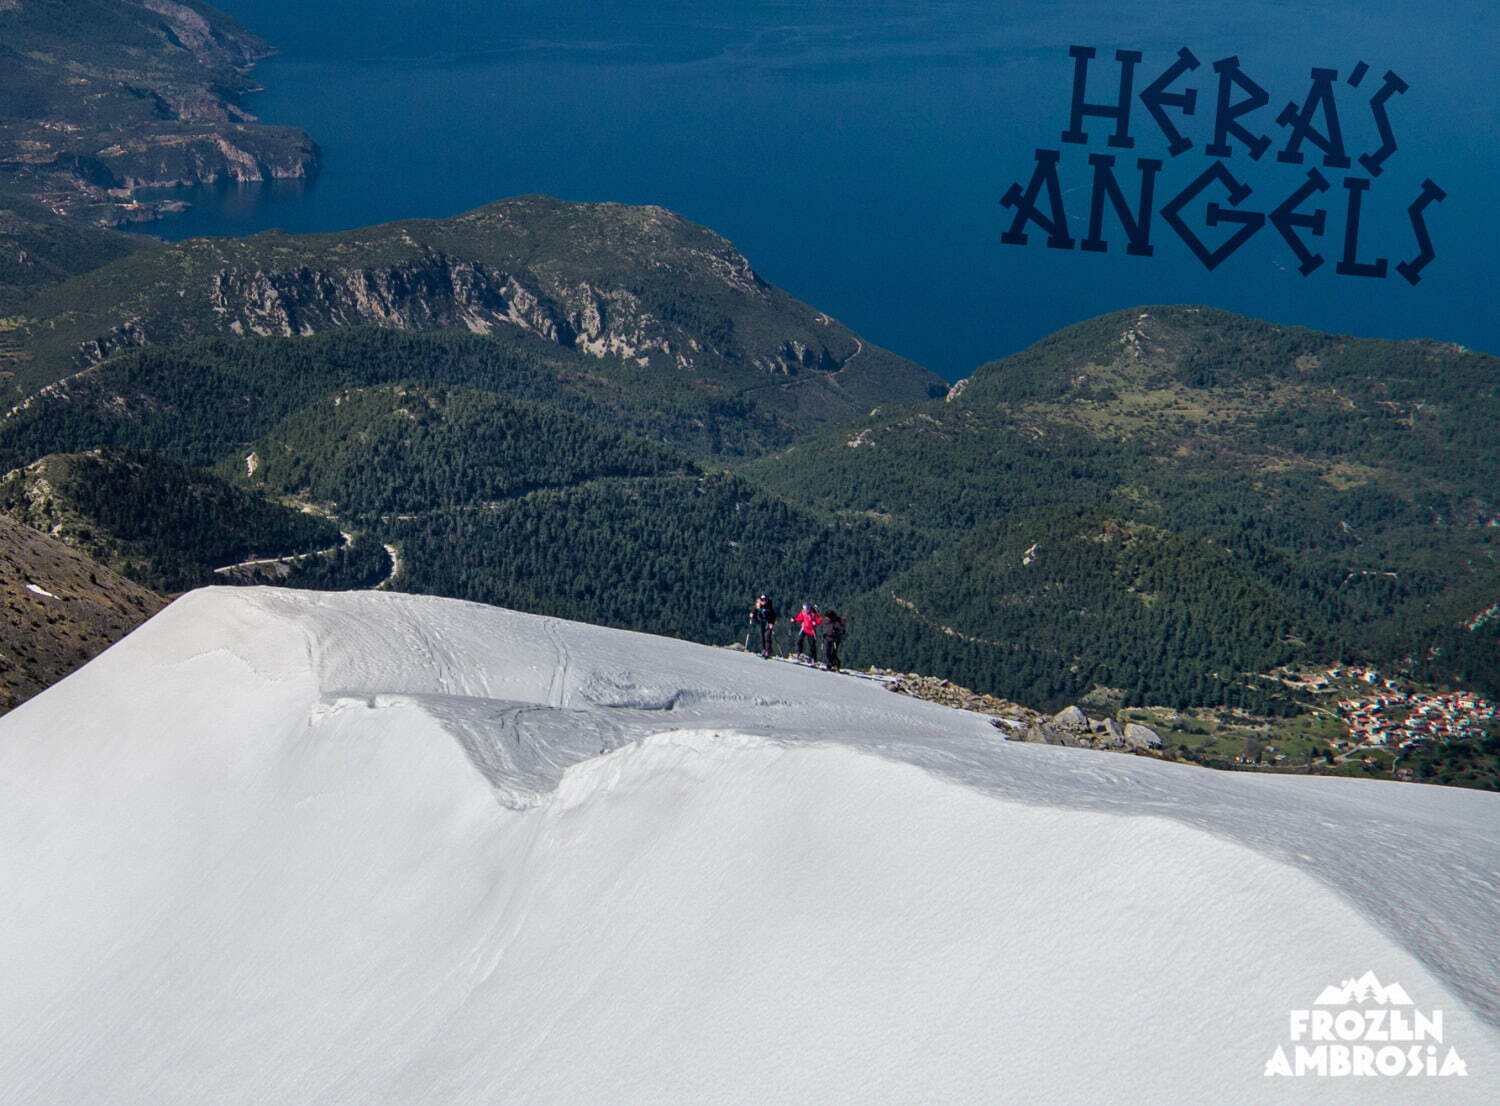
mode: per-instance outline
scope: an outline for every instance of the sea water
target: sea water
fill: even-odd
[[[315,181],[177,191],[193,209],[144,228],[166,237],[341,229],[402,218],[447,216],[507,196],[541,192],[572,200],[662,204],[731,238],[764,277],[843,320],[867,337],[955,379],[1062,326],[1107,311],[1148,303],[1199,302],[1281,322],[1365,336],[1432,337],[1500,353],[1500,313],[1492,309],[1500,226],[1493,204],[1500,172],[1500,81],[1485,44],[1499,42],[1500,10],[1485,2],[1418,6],[1390,1],[1301,3],[1046,2],[1042,0],[615,2],[608,0],[220,0],[218,4],[282,51],[254,72],[265,88],[247,101],[263,121],[303,126],[325,151]],[[1102,252],[1085,252],[1093,174],[1089,154],[1114,155],[1124,196],[1135,202],[1139,157],[1161,159],[1156,208],[1209,167],[1218,81],[1212,64],[1232,56],[1269,95],[1269,105],[1244,120],[1274,143],[1258,161],[1236,144],[1224,165],[1253,190],[1242,208],[1270,212],[1316,167],[1330,184],[1300,210],[1328,209],[1323,235],[1299,234],[1326,262],[1308,275],[1271,224],[1210,272],[1157,213],[1148,256],[1128,256],[1122,226],[1106,203]],[[1095,47],[1086,99],[1103,103],[1118,93],[1117,50],[1137,50],[1136,95],[1188,48],[1201,65],[1171,87],[1198,90],[1196,113],[1166,112],[1196,145],[1175,158],[1139,100],[1133,104],[1134,149],[1108,147],[1109,119],[1086,119],[1087,145],[1060,142],[1069,122],[1076,45]],[[1333,93],[1352,156],[1371,150],[1377,135],[1369,102],[1390,70],[1408,86],[1386,104],[1397,148],[1374,177],[1359,166],[1329,169],[1308,142],[1304,165],[1277,162],[1285,133],[1276,114],[1307,99],[1313,67],[1336,70]],[[1016,213],[1000,203],[1010,186],[1029,183],[1038,149],[1059,151],[1059,184],[1074,249],[1051,249],[1035,223],[1024,246],[1001,242]],[[1356,263],[1387,258],[1385,278],[1342,274],[1349,176],[1367,177]],[[1407,211],[1428,179],[1447,195],[1422,213],[1436,255],[1413,286],[1393,266],[1420,254]],[[1236,227],[1205,227],[1208,202],[1229,206],[1222,186],[1211,183],[1181,217],[1212,247]],[[1348,84],[1360,61],[1368,70],[1357,88]]]

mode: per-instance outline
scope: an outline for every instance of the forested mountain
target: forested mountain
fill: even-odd
[[[354,388],[380,386],[417,378],[439,386],[480,388],[619,423],[655,437],[690,436],[700,420],[715,434],[721,430],[701,409],[654,408],[629,396],[563,380],[568,355],[525,335],[486,338],[458,333],[410,334],[361,327],[305,339],[212,340],[122,354],[26,398],[0,421],[0,466],[15,467],[43,454],[115,445],[166,452],[196,465],[208,465],[228,452],[249,444],[283,419],[332,394]],[[773,423],[748,420],[741,428],[747,436],[774,429]],[[735,427],[724,427],[723,436],[732,438]]]
[[[190,587],[222,562],[337,547],[337,525],[355,536],[332,556],[284,560],[290,583],[397,586],[718,642],[738,636],[746,597],[768,587],[784,602],[833,602],[853,614],[859,660],[934,672],[1041,707],[1102,693],[1128,705],[1229,706],[1268,716],[1292,709],[1277,666],[1348,659],[1393,664],[1420,678],[1500,691],[1494,620],[1474,619],[1500,595],[1498,457],[1486,442],[1497,411],[1496,360],[1436,342],[1375,342],[1281,327],[1201,307],[1141,308],[1087,321],[981,370],[951,390],[761,281],[726,241],[660,210],[521,198],[457,217],[331,235],[185,243],[142,250],[34,296],[8,334],[26,394],[0,424],[0,467],[19,470],[5,491],[16,517],[56,526],[36,505],[36,473],[87,465],[95,493],[68,492],[72,539],[156,588]],[[316,505],[338,524],[291,512],[277,501]],[[179,496],[207,469],[217,471],[215,490]]]
[[[164,606],[163,598],[126,579],[53,538],[0,515],[0,602],[4,609],[0,622],[0,712],[8,710],[60,679],[114,643]]]
[[[299,339],[219,339],[127,352],[48,387],[22,401],[0,424],[0,463],[10,468],[46,453],[114,444],[170,451],[198,464],[209,463],[224,451],[250,442],[281,419],[333,391],[416,380],[442,386],[480,389],[542,403],[660,441],[696,457],[755,455],[791,442],[808,422],[770,402],[779,390],[754,387],[738,392],[672,378],[617,361],[598,367],[609,371],[581,373],[576,354],[531,335],[517,332],[485,337],[460,332],[408,333],[365,326]]]
[[[300,129],[259,125],[240,100],[255,87],[246,70],[272,52],[268,45],[224,14],[196,0],[3,0],[0,4],[0,183],[85,223],[115,224],[153,217],[155,208],[134,198],[135,189],[159,185],[303,177],[317,164],[317,148]]]
[[[98,267],[149,244],[151,240],[138,235],[91,226],[81,222],[60,217],[25,198],[17,189],[0,186],[0,318],[42,289]]]
[[[18,469],[47,454],[123,447],[210,469],[257,495],[319,504],[359,536],[348,564],[300,579],[334,585],[386,578],[385,544],[399,552],[399,586],[717,641],[735,636],[745,596],[769,586],[782,600],[847,604],[861,660],[936,672],[1043,707],[1107,688],[1126,704],[1233,705],[1267,714],[1286,709],[1285,689],[1264,675],[1279,664],[1347,658],[1396,663],[1425,678],[1495,686],[1493,623],[1462,627],[1500,593],[1493,452],[1482,445],[1495,411],[1495,360],[1436,343],[1373,342],[1299,331],[1200,308],[1148,308],[1091,320],[977,373],[942,400],[884,406],[864,420],[805,436],[777,455],[743,465],[742,479],[703,470],[718,455],[755,452],[792,431],[761,409],[653,403],[652,393],[580,380],[568,370],[576,354],[535,335],[418,334],[364,327],[305,338],[218,339],[124,353],[26,399],[0,425],[0,466]],[[185,576],[138,575],[160,586],[184,586]],[[170,529],[175,497],[165,496],[159,526]]]
[[[690,395],[735,417],[769,415],[795,431],[862,413],[877,403],[917,399],[946,390],[941,381],[912,363],[870,345],[841,324],[763,281],[726,240],[659,207],[568,203],[544,197],[522,197],[445,220],[415,220],[333,234],[291,236],[274,231],[243,239],[200,239],[149,248],[43,292],[19,310],[2,364],[19,393],[25,394],[126,349],[215,336],[304,336],[365,323],[399,330],[463,329],[481,335],[530,335],[554,347],[575,387],[630,392],[670,406]]]
[[[226,408],[217,389],[158,408],[141,397],[116,411],[112,423],[94,413],[70,421],[84,406],[48,395],[0,425],[0,456],[22,456],[50,433],[54,442],[110,441],[110,448],[47,458],[16,470],[0,487],[0,508],[119,564],[129,575],[173,588],[196,584],[213,565],[321,548],[339,541],[334,525],[277,505],[276,498],[315,504],[356,534],[352,554],[333,574],[302,571],[285,582],[324,586],[371,584],[368,549],[398,549],[400,587],[723,643],[740,635],[748,597],[763,588],[821,603],[867,590],[932,548],[926,538],[865,521],[818,517],[789,507],[733,476],[705,473],[693,460],[662,445],[544,403],[511,399],[478,389],[406,383],[330,391],[269,426],[246,405],[240,421],[214,419]],[[269,339],[265,345],[306,355],[308,343]],[[187,466],[216,464],[217,477]],[[121,441],[159,453],[119,450]]]
[[[1251,564],[1208,536],[1188,537],[1087,509],[1034,510],[978,528],[848,605],[848,612],[865,634],[889,643],[888,650],[957,681],[1013,689],[1028,702],[1052,705],[1077,700],[1096,689],[1110,689],[1127,703],[1179,706],[1225,705],[1263,714],[1289,710],[1285,689],[1270,678],[1256,678],[1297,655],[1315,656],[1330,643],[1324,612],[1296,591],[1278,588]]]
[[[129,578],[161,591],[180,591],[216,581],[212,570],[239,562],[338,547],[343,543],[338,528],[326,519],[272,502],[175,460],[149,453],[100,449],[83,453],[50,455],[14,471],[0,481],[0,513],[50,535]]]
[[[220,469],[255,487],[327,504],[341,516],[362,524],[460,505],[484,505],[546,488],[569,487],[594,479],[641,477],[697,472],[684,456],[644,439],[615,431],[600,423],[533,403],[508,399],[488,392],[417,385],[396,385],[332,393],[281,422],[254,443],[243,461],[232,459]]]
[[[1500,687],[1494,631],[1461,626],[1500,597],[1498,455],[1489,442],[1500,411],[1500,362],[1445,343],[1362,340],[1282,327],[1205,308],[1155,307],[1116,313],[1066,329],[1016,356],[982,367],[943,401],[887,408],[856,424],[816,435],[744,470],[765,488],[811,508],[896,520],[955,544],[860,601],[857,609],[923,663],[1032,702],[1080,695],[1099,683],[1124,690],[1127,701],[1240,702],[1259,682],[1245,675],[1291,660],[1346,657],[1401,662],[1428,676]]]
[[[255,441],[243,458],[231,455],[218,469],[249,487],[311,500],[401,551],[401,587],[721,643],[738,635],[747,597],[765,586],[817,598],[855,592],[874,585],[916,552],[871,524],[815,517],[789,508],[731,476],[706,474],[687,457],[598,421],[477,390],[405,384],[333,393],[278,424]]]
[[[872,587],[931,548],[920,536],[892,534],[877,525],[816,515],[789,507],[730,474],[704,474],[631,479],[603,479],[567,488],[546,489],[492,504],[452,507],[394,519],[386,532],[400,545],[404,560],[403,585],[407,590],[460,597],[608,625],[637,628],[717,644],[743,639],[750,598],[766,589],[789,607],[803,600],[829,606]],[[894,663],[894,654],[872,642],[861,657]]]

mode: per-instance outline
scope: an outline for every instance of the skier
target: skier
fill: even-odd
[[[824,612],[824,646],[825,668],[830,671],[839,671],[841,667],[839,654],[839,650],[846,631],[847,620],[831,608]]]
[[[818,662],[817,630],[823,623],[823,619],[812,604],[805,603],[797,615],[791,620],[801,628],[796,641],[796,658],[800,662],[805,651],[809,662],[815,666]]]
[[[768,595],[762,594],[757,599],[750,612],[749,619],[752,626],[759,629],[759,646],[762,657],[768,659],[773,655],[774,632],[777,616],[775,609]]]

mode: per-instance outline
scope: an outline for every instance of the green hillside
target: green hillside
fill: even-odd
[[[720,643],[737,637],[748,597],[765,588],[821,600],[870,588],[927,546],[889,540],[889,532],[866,523],[818,519],[767,497],[736,477],[706,474],[682,454],[586,418],[476,390],[408,384],[333,393],[283,421],[253,443],[245,457],[230,456],[218,467],[242,485],[316,502],[401,552],[403,589],[458,597]]]
[[[119,352],[142,346],[167,346],[207,337],[306,336],[364,324],[405,331],[460,330],[510,339],[523,334],[551,346],[562,363],[558,371],[574,389],[642,396],[653,405],[779,424],[782,446],[797,432],[854,416],[881,402],[915,400],[945,390],[937,376],[865,342],[841,324],[763,281],[728,241],[661,208],[572,203],[525,196],[444,220],[414,220],[333,234],[292,236],[273,231],[243,239],[199,239],[146,249],[43,292],[16,311],[9,356],[0,351],[0,367],[24,395]],[[735,449],[705,431],[711,449]]]
[[[942,632],[910,647],[920,666],[942,671],[944,650],[961,650],[964,677],[1019,698],[1067,698],[1100,683],[1124,688],[1132,701],[1187,702],[1223,681],[1226,670],[1261,672],[1274,663],[1349,657],[1401,663],[1432,678],[1469,680],[1500,689],[1494,639],[1486,632],[1459,632],[1458,625],[1500,597],[1497,531],[1500,456],[1487,444],[1500,411],[1500,362],[1445,343],[1362,340],[1279,326],[1205,308],[1152,306],[1092,319],[978,371],[946,400],[884,409],[848,427],[821,433],[743,469],[766,490],[812,508],[902,521],[954,545],[900,579],[896,592]],[[1136,568],[1099,547],[1083,558],[1077,535],[1038,523],[1061,508],[1087,511],[1126,533],[1150,535],[1158,570],[1180,581],[1187,607],[1139,599],[1160,590],[1135,581]],[[1051,610],[1045,657],[1068,661],[1060,670],[1033,659],[1037,621],[1025,611],[1041,601]],[[888,623],[890,599],[862,599],[862,609]],[[1178,622],[1209,630],[1209,644],[1173,629]],[[1036,544],[1036,556],[1023,572],[1016,553]],[[1238,701],[1226,685],[1212,701]],[[1137,630],[1113,636],[1122,619]],[[1244,598],[1226,606],[1225,587]]]
[[[156,590],[174,592],[217,581],[212,569],[254,559],[302,553],[341,545],[339,529],[328,521],[246,492],[205,472],[153,454],[98,449],[88,453],[49,455],[7,475],[0,483],[0,513],[50,535],[125,576]]]
[[[1265,715],[1286,712],[1289,701],[1281,684],[1253,677],[1305,652],[1296,645],[1325,646],[1329,637],[1322,612],[1210,537],[1191,538],[1086,509],[1036,510],[975,529],[849,605],[864,634],[895,643],[900,656],[923,658],[917,669],[939,672],[958,682],[1000,688],[1019,701],[1051,706],[1074,702],[1101,688],[1127,703],[1184,707],[1219,703]]]
[[[190,514],[181,486],[191,472],[217,487],[232,481],[243,501],[276,508],[274,500],[313,504],[355,535],[351,554],[334,567],[302,566],[285,583],[324,587],[376,582],[387,574],[382,545],[398,550],[400,587],[724,643],[739,636],[747,597],[767,587],[781,595],[830,602],[868,589],[932,548],[926,537],[866,521],[824,517],[789,507],[733,476],[707,474],[687,455],[620,427],[621,413],[563,388],[536,358],[536,341],[352,330],[314,338],[221,342],[124,355],[31,401],[0,423],[0,462],[18,466],[41,449],[129,449],[135,477],[124,492],[94,472],[94,497],[67,483],[70,524],[58,535],[118,564],[136,578],[180,587],[205,565],[202,511]],[[39,470],[80,460],[50,458],[11,477],[10,499],[18,508],[34,499]],[[159,557],[153,563],[136,542],[147,522],[122,535],[114,510],[134,516],[147,503]],[[420,364],[444,382],[382,381]],[[322,548],[338,541],[296,536],[273,552]],[[217,520],[226,542],[244,542],[227,515]],[[84,532],[109,535],[107,546],[77,540]],[[26,520],[51,525],[52,512],[31,511]],[[246,559],[216,548],[221,564]],[[648,423],[665,415],[636,408]],[[181,570],[168,578],[164,559]],[[184,545],[195,554],[181,566]]]
[[[0,422],[0,465],[12,468],[40,455],[113,445],[164,452],[201,467],[251,443],[283,419],[336,392],[395,383],[417,376],[439,386],[484,388],[562,408],[617,418],[630,425],[638,407],[615,408],[564,385],[558,375],[566,356],[528,336],[488,339],[460,334],[408,334],[365,327],[304,339],[213,340],[123,354],[23,401]],[[641,429],[665,434],[677,425],[678,413],[640,411]]]
[[[1365,662],[1419,681],[1500,692],[1496,619],[1477,619],[1500,595],[1495,456],[1484,444],[1496,416],[1496,360],[1439,343],[1368,341],[1287,328],[1197,307],[1144,308],[1091,320],[983,369],[940,399],[884,403],[865,417],[837,425],[732,388],[742,368],[727,358],[686,371],[581,352],[533,330],[498,329],[494,335],[352,324],[304,337],[217,337],[125,351],[26,398],[0,423],[0,465],[19,469],[38,457],[104,448],[143,450],[237,484],[258,503],[314,504],[356,537],[334,556],[292,564],[287,583],[395,586],[717,642],[738,638],[746,597],[767,588],[784,603],[835,604],[852,616],[851,660],[932,673],[1042,708],[1090,698],[1126,707],[1225,708],[1246,724],[1306,710],[1309,696],[1288,686],[1286,667]],[[153,540],[167,544],[179,506],[167,495]],[[160,587],[169,578],[137,556],[124,569]],[[1238,739],[1203,738],[1222,759]]]
[[[539,491],[500,503],[443,509],[395,520],[389,531],[411,567],[403,582],[409,590],[458,597],[719,644],[743,638],[750,597],[767,590],[788,606],[806,600],[829,606],[870,588],[926,550],[919,537],[896,540],[873,526],[818,518],[761,494],[743,481],[723,474],[596,481],[570,488]],[[858,654],[864,662],[894,663],[894,654],[872,642]]]
[[[0,317],[7,316],[12,309],[45,288],[98,267],[150,244],[150,238],[106,229],[58,217],[10,189],[0,186]],[[4,323],[0,323],[0,346],[6,342]]]
[[[249,485],[328,504],[343,517],[362,522],[465,504],[485,504],[545,488],[568,487],[593,479],[655,476],[696,471],[683,456],[641,438],[615,432],[597,422],[535,404],[515,401],[482,391],[441,389],[414,384],[335,392],[283,421],[254,443],[245,462],[230,460],[227,470]]]
[[[800,422],[763,401],[771,391],[736,393],[699,384],[687,387],[635,365],[607,363],[608,374],[580,372],[576,354],[522,332],[483,337],[455,331],[413,333],[362,326],[299,339],[218,339],[126,352],[26,399],[0,425],[0,464],[15,466],[42,454],[111,444],[169,451],[196,464],[209,464],[227,450],[248,444],[280,420],[334,391],[417,380],[441,386],[486,390],[591,417],[699,457],[758,454],[795,439]]]

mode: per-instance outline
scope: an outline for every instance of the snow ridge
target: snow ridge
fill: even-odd
[[[1236,775],[1104,753],[1008,743],[980,717],[886,693],[877,685],[691,644],[451,601],[396,594],[209,589],[191,594],[67,680],[0,722],[0,1102],[152,1103],[747,1102],[1493,1102],[1500,1065],[1499,802],[1491,795],[1360,781]],[[1465,1080],[1265,1080],[1261,1064],[1309,996],[1379,978],[1384,995],[1446,1010],[1445,1030],[1474,1073]]]
[[[396,690],[477,697],[489,706],[452,701],[440,709],[436,725],[456,738],[505,804],[528,809],[554,788],[560,772],[572,764],[666,730],[724,727],[793,741],[830,740],[911,763],[963,785],[1014,801],[1169,818],[1231,840],[1305,871],[1337,890],[1443,976],[1491,1024],[1500,1025],[1500,929],[1489,924],[1455,932],[1433,920],[1476,899],[1500,904],[1500,799],[1488,794],[1352,780],[1227,774],[1134,758],[1080,757],[1073,751],[1000,744],[985,721],[930,704],[903,702],[852,681],[659,638],[471,605],[392,595],[389,608],[366,607],[387,597],[341,595],[321,598],[310,612],[305,594],[267,591],[255,601],[310,625],[319,651],[314,667],[343,694],[374,694]],[[382,650],[351,646],[363,637],[359,622],[377,611],[397,637]],[[507,652],[492,665],[478,664],[504,640]],[[474,621],[437,614],[450,607],[466,611]]]

